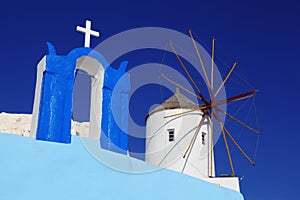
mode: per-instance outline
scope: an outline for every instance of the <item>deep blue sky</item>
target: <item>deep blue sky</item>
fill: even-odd
[[[298,78],[300,71],[300,62],[297,56],[300,52],[300,4],[296,1],[252,1],[247,3],[239,1],[172,1],[164,2],[155,0],[149,1],[80,1],[45,1],[9,1],[1,3],[0,16],[1,24],[0,53],[0,90],[2,94],[0,100],[0,112],[31,113],[34,93],[36,65],[43,55],[47,53],[45,42],[50,41],[56,46],[59,54],[65,54],[74,48],[82,46],[83,40],[82,34],[75,32],[75,25],[84,25],[85,19],[92,19],[94,28],[101,31],[101,37],[97,39],[92,39],[92,47],[109,37],[119,32],[136,27],[153,26],[170,28],[185,33],[190,26],[201,40],[202,44],[210,47],[210,40],[213,35],[217,38],[216,54],[229,65],[236,59],[239,63],[239,69],[246,77],[248,81],[260,91],[256,99],[261,131],[264,133],[261,138],[255,167],[246,166],[242,161],[237,163],[238,175],[245,176],[241,184],[243,193],[246,199],[252,200],[269,199],[299,199],[296,192],[298,183],[300,163],[299,158],[299,142],[300,138],[298,124],[300,110],[298,104],[300,79]]]

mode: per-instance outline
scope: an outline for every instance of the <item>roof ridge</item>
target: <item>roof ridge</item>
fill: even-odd
[[[175,109],[179,108],[186,109],[192,109],[199,108],[199,104],[198,104],[194,102],[190,99],[180,92],[179,88],[176,88],[176,90],[174,94],[167,99],[160,105],[154,108],[146,117],[146,119],[151,115],[157,112],[168,109]]]

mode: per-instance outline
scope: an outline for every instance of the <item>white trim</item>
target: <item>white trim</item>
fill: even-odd
[[[82,70],[86,72],[90,75],[92,76],[91,89],[91,94],[90,113],[89,138],[98,139],[100,139],[101,128],[102,114],[102,90],[104,82],[104,66],[95,59],[87,56],[83,56],[79,58],[78,57],[76,65],[76,69]]]
[[[42,84],[43,74],[46,69],[46,56],[44,56],[38,64],[37,67],[36,81],[35,94],[33,110],[32,115],[32,119],[31,128],[29,136],[34,138],[36,137],[36,133],[38,121],[38,117],[40,101],[41,89]]]

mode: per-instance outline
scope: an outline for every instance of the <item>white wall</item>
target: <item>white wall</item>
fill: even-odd
[[[238,177],[219,177],[215,178],[209,178],[205,180],[212,183],[213,183],[219,186],[227,188],[240,192],[239,179]]]
[[[76,69],[82,70],[86,72],[90,75],[92,76],[91,89],[90,115],[89,132],[88,137],[91,138],[96,139],[100,139],[101,126],[102,116],[102,91],[104,79],[104,68],[101,63],[100,63],[95,59],[92,58],[88,56],[83,56],[79,58],[78,59],[76,65]]]
[[[36,137],[36,132],[38,124],[38,115],[40,103],[40,98],[42,83],[43,73],[46,69],[46,56],[44,56],[38,64],[37,67],[36,82],[35,93],[33,109],[32,116],[32,121],[30,133],[30,137]]]
[[[208,178],[210,174],[209,159],[210,156],[209,152],[210,148],[208,128],[209,130],[209,119],[206,117],[199,131],[195,141],[191,149],[190,154],[183,158],[183,156],[193,136],[197,126],[203,114],[199,111],[191,112],[187,114],[169,118],[163,118],[166,116],[187,111],[189,109],[171,109],[156,112],[152,114],[147,118],[146,137],[146,152],[145,159],[146,161],[164,168],[166,168],[187,174],[201,179]],[[175,129],[175,141],[169,143],[169,138],[168,129]],[[204,146],[202,143],[202,133],[205,134]],[[214,167],[214,162],[213,165],[212,175],[215,176]]]

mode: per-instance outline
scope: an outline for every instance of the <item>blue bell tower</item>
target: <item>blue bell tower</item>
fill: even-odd
[[[90,135],[94,139],[99,139],[102,148],[113,151],[126,154],[128,147],[128,139],[127,135],[128,129],[128,96],[130,89],[130,78],[126,71],[127,61],[122,62],[117,70],[112,68],[101,54],[89,47],[89,39],[90,35],[97,35],[95,31],[91,31],[90,22],[87,20],[86,29],[85,47],[73,49],[68,55],[57,55],[54,46],[47,42],[49,53],[42,59],[38,66],[34,105],[31,132],[31,136],[38,140],[63,143],[71,143],[72,98],[75,75],[75,71],[78,67],[78,60],[82,58],[87,59],[94,60],[93,64],[87,63],[85,67],[86,71],[97,79],[94,83],[93,96],[94,101],[90,103],[98,105],[91,105],[90,120]],[[117,98],[119,102],[112,104],[113,95]],[[118,110],[118,116],[114,116],[113,109]],[[77,27],[77,30],[84,32],[83,27]],[[122,84],[118,84],[118,88],[115,87],[120,79],[122,79]],[[92,68],[95,70],[88,70]]]

